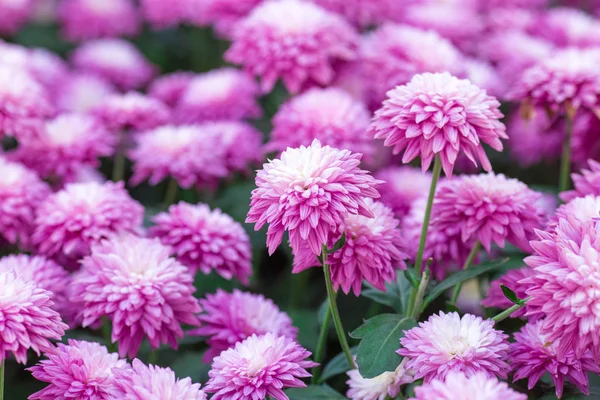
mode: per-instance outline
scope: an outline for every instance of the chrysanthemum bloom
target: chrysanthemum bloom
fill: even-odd
[[[190,81],[188,86],[183,92],[175,109],[176,119],[181,123],[198,123],[213,120],[239,120],[247,118],[256,118],[261,116],[262,112],[257,100],[260,91],[258,85],[250,75],[234,68],[227,67],[210,71],[196,76]]]
[[[110,400],[114,398],[109,393],[113,386],[115,378],[112,369],[126,369],[130,368],[126,361],[119,358],[116,353],[109,353],[107,348],[95,342],[80,341],[69,339],[67,344],[59,343],[57,347],[52,349],[46,353],[47,359],[28,369],[32,372],[33,377],[40,381],[50,383],[45,388],[31,395],[28,399],[35,400],[75,399],[82,400]]]
[[[185,0],[177,0],[166,2],[162,0],[141,0],[140,3],[141,12],[145,20],[151,24],[154,28],[164,28],[176,25],[180,23],[185,15],[186,6],[189,1]]]
[[[69,73],[68,67],[65,61],[56,54],[42,48],[27,48],[23,46],[10,43],[0,42],[0,63],[9,67],[13,67],[28,72],[37,81],[49,90],[54,88],[60,80],[64,79]]]
[[[370,128],[371,133],[377,138],[384,138],[386,146],[393,146],[395,154],[403,151],[402,163],[408,163],[420,156],[423,171],[428,169],[435,155],[439,155],[446,176],[451,176],[458,153],[463,153],[477,166],[477,159],[486,171],[491,171],[491,165],[483,148],[482,142],[500,152],[504,147],[499,139],[507,139],[506,128],[500,120],[503,116],[499,109],[500,103],[494,98],[467,80],[461,80],[447,73],[425,73],[416,76],[406,85],[397,87],[388,92],[388,98],[376,113]]]
[[[508,336],[499,331],[494,329],[494,322],[467,313],[461,318],[458,313],[454,312],[446,314],[442,311],[437,315],[432,315],[427,321],[419,323],[419,326],[405,332],[405,336],[400,339],[401,347],[396,353],[409,358],[405,368],[416,370],[415,379],[424,378],[426,384],[436,379],[444,380],[449,373],[453,371],[463,373],[469,377],[482,373],[489,377],[497,376],[505,379],[510,368],[506,362],[509,345],[507,341]]]
[[[479,6],[489,13],[493,13],[499,8],[503,8],[510,7],[514,8],[533,9],[539,9],[544,7],[548,5],[548,0],[478,0]]]
[[[207,275],[214,270],[220,275],[227,279],[236,278],[246,285],[249,283],[249,277],[252,273],[250,239],[241,225],[219,209],[212,210],[205,204],[193,205],[181,202],[169,207],[168,213],[159,213],[151,219],[155,225],[149,231],[151,236],[158,237],[163,244],[171,247],[177,259],[194,273],[199,270]]]
[[[26,364],[28,350],[32,350],[39,356],[41,352],[45,352],[52,348],[51,339],[60,340],[68,326],[62,322],[59,314],[53,308],[52,293],[38,286],[34,282],[26,280],[13,270],[0,272],[0,311],[2,318],[0,325],[0,362],[9,357],[9,353],[13,354],[17,362]]]
[[[548,10],[541,14],[536,24],[532,26],[532,31],[536,34],[548,39],[557,45],[562,47],[573,46],[583,47],[596,46],[600,45],[600,23],[598,19],[580,9],[565,7],[555,7]]]
[[[365,99],[369,107],[374,110],[380,107],[382,102],[386,97],[386,92],[396,86],[405,84],[416,74],[426,72],[441,72],[448,71],[455,74],[462,73],[462,55],[451,42],[432,31],[428,31],[409,26],[394,24],[386,24],[365,36],[361,42],[359,57],[360,64],[358,69],[363,81],[368,83],[365,88]]]
[[[573,164],[581,168],[585,167],[589,159],[600,160],[600,146],[598,146],[598,132],[600,129],[600,119],[594,112],[586,110],[580,110],[577,114],[577,116],[573,122],[573,128],[571,145],[572,149],[572,158]],[[564,118],[562,123],[558,129],[566,130]]]
[[[283,152],[279,158],[263,165],[263,169],[258,171],[256,178],[257,187],[252,193],[250,208],[246,223],[256,223],[255,230],[259,230],[265,223],[269,224],[267,235],[267,247],[272,255],[282,240],[284,231],[288,231],[292,249],[299,249],[301,245],[307,245],[315,255],[320,255],[322,244],[328,244],[330,239],[344,222],[348,214],[362,215],[366,217],[374,216],[365,202],[365,198],[376,198],[380,196],[375,187],[378,183],[368,172],[359,168],[361,154],[324,146],[316,138],[309,147],[290,148]]]
[[[506,309],[514,305],[504,294],[501,288],[501,284],[512,290],[516,294],[519,299],[524,299],[527,297],[526,292],[528,286],[520,281],[533,275],[535,270],[526,266],[522,267],[522,268],[510,270],[500,278],[493,281],[490,284],[486,298],[480,303],[486,307],[493,307],[501,309]],[[509,316],[515,318],[524,316],[527,309],[527,305]]]
[[[300,379],[312,376],[305,370],[319,364],[305,359],[312,354],[288,337],[268,333],[261,336],[253,335],[235,345],[235,347],[224,351],[214,359],[209,375],[210,379],[204,388],[207,393],[213,393],[212,400],[248,399],[255,400],[260,400],[270,396],[278,400],[288,400],[288,396],[281,389],[292,387],[306,387]]]
[[[108,157],[114,153],[116,145],[116,137],[109,132],[95,117],[84,114],[65,113],[47,122],[44,129],[35,137],[21,141],[18,148],[12,153],[13,157],[38,173],[41,177],[58,179],[62,182],[69,182],[74,181],[79,170],[84,166],[99,167],[99,157]]]
[[[171,118],[171,113],[168,107],[159,100],[136,92],[131,92],[123,94],[117,94],[109,96],[96,107],[94,108],[93,113],[111,130],[115,132],[126,130],[131,130],[142,131],[152,129],[168,123]]]
[[[584,197],[588,195],[600,196],[600,163],[591,159],[587,161],[590,169],[582,169],[580,174],[575,173],[571,174],[575,190],[568,191],[564,192],[559,195],[562,200],[567,202],[577,197]]]
[[[141,52],[132,44],[126,41],[118,39],[100,39],[86,42],[77,48],[73,54],[71,60],[74,66],[83,72],[87,72],[99,75],[124,90],[136,89],[148,83],[155,73],[155,67],[146,60]]]
[[[19,30],[30,18],[34,8],[35,0],[0,0],[0,34],[12,34]]]
[[[320,85],[326,85],[332,82],[335,74],[333,64],[339,61],[352,60],[355,56],[358,34],[342,17],[327,11],[314,4],[298,0],[283,0],[281,1],[268,1],[256,7],[247,18],[241,21],[234,31],[232,47],[225,53],[226,60],[243,66],[248,72],[261,78],[261,87],[264,92],[269,92],[280,77],[289,92],[297,93],[307,84],[314,82]]]
[[[541,194],[530,189],[527,185],[516,179],[508,178],[502,174],[497,175],[491,172],[486,174],[474,175],[464,175],[447,181],[439,187],[435,195],[434,204],[436,212],[433,218],[433,223],[445,228],[455,226],[460,228],[463,242],[478,240],[489,253],[493,242],[503,249],[506,241],[526,251],[530,251],[529,240],[535,238],[534,230],[542,228],[545,218],[543,210],[537,204]]]
[[[59,5],[58,14],[63,34],[66,39],[73,41],[81,41],[105,37],[128,36],[133,36],[139,33],[141,23],[135,4],[130,0],[63,0]]]
[[[465,70],[464,74],[467,79],[477,86],[483,89],[492,96],[503,99],[505,91],[505,83],[496,70],[492,65],[482,60],[471,58],[467,58],[464,62],[464,66]]]
[[[600,375],[600,367],[593,359],[591,352],[587,352],[577,358],[572,350],[561,359],[557,357],[556,349],[560,346],[560,342],[549,342],[546,335],[542,333],[543,319],[536,322],[531,322],[526,325],[518,332],[514,334],[515,342],[510,345],[509,361],[514,372],[514,381],[528,378],[528,389],[532,389],[545,373],[549,373],[556,388],[556,394],[559,399],[562,395],[565,377],[574,384],[585,394],[589,395],[587,372],[592,372]]]
[[[21,164],[8,161],[4,158],[0,157],[0,193],[0,242],[7,242],[28,250],[31,243],[30,239],[33,232],[36,210],[51,192],[50,187],[45,183],[32,171],[28,169]]]
[[[89,253],[91,245],[119,232],[137,232],[142,224],[144,211],[142,206],[128,195],[122,182],[116,183],[109,182],[101,183],[92,182],[67,184],[64,189],[48,197],[39,207],[36,214],[35,229],[32,240],[40,254],[53,258],[66,267],[74,268],[78,260]]]
[[[74,276],[72,301],[81,306],[82,324],[85,327],[97,324],[104,316],[112,321],[112,342],[118,342],[120,355],[132,358],[136,355],[143,339],[147,338],[153,350],[163,344],[167,344],[176,349],[178,345],[177,340],[183,337],[182,324],[199,326],[198,314],[201,310],[198,300],[193,297],[195,290],[192,277],[187,268],[174,259],[169,257],[170,249],[162,244],[156,239],[141,238],[130,234],[116,236],[93,246],[90,256],[84,258],[81,271]]]
[[[357,27],[368,27],[379,24],[383,22],[397,20],[402,12],[403,6],[406,2],[400,3],[394,0],[355,0],[351,1],[343,0],[312,0],[317,4],[326,9],[341,15]]]
[[[409,400],[451,400],[466,399],[489,400],[527,400],[527,395],[515,391],[509,387],[507,383],[498,381],[495,377],[490,377],[483,373],[478,373],[472,376],[468,376],[459,372],[449,373],[446,380],[434,380],[427,384],[422,385],[415,388],[415,397]]]
[[[240,22],[245,17],[257,6],[265,0],[196,0],[198,5],[186,8],[186,19],[195,25],[202,25],[211,24],[216,34],[222,38],[231,39],[235,30]],[[195,0],[192,0],[193,5]]]
[[[60,81],[56,88],[51,92],[53,100],[59,110],[65,112],[79,112],[84,113],[90,111],[101,103],[106,97],[116,93],[115,87],[105,79],[95,75],[83,73],[72,73]]]
[[[189,334],[205,336],[210,347],[204,357],[205,362],[209,362],[224,350],[231,348],[237,343],[244,340],[253,334],[260,335],[270,333],[280,336],[286,336],[292,339],[296,339],[298,331],[292,324],[292,320],[286,313],[281,311],[275,303],[262,295],[243,292],[236,289],[231,293],[218,289],[216,293],[207,295],[205,299],[199,300],[204,312],[199,318],[202,324],[200,328],[192,330]]]
[[[295,97],[283,104],[273,118],[273,129],[271,133],[271,141],[266,147],[270,150],[282,151],[289,147],[296,147],[310,144],[315,138],[326,144],[336,148],[348,150],[365,154],[367,157],[373,153],[373,141],[371,136],[366,133],[370,120],[370,114],[366,107],[359,101],[353,99],[351,95],[341,89],[333,88],[325,89],[311,89],[304,93]]]
[[[595,219],[600,216],[600,196],[590,195],[582,197],[575,197],[566,203],[559,206],[554,216],[550,220],[549,227],[553,228],[557,226],[560,219],[566,218],[573,219],[579,222],[584,223]]]
[[[195,125],[185,126],[177,126],[167,125],[142,134],[137,137],[137,146],[128,153],[134,164],[133,169],[134,173],[131,179],[132,184],[136,185],[148,179],[151,185],[155,185],[167,177],[173,177],[181,187],[188,188],[195,185],[199,186],[211,184],[227,174],[224,157],[225,148],[221,144],[221,140],[211,135],[203,135],[200,127]]]
[[[163,368],[158,366],[152,365],[147,366],[138,359],[134,359],[132,363],[132,368],[113,368],[114,378],[113,384],[110,390],[115,399],[132,400],[207,400],[206,394],[200,388],[200,384],[193,384],[189,377],[182,379],[177,379],[174,372],[169,368]]]
[[[151,84],[148,90],[148,95],[151,97],[159,100],[170,107],[175,107],[182,95],[196,75],[191,72],[176,72],[174,73],[168,74],[157,77]],[[163,4],[163,0],[155,0],[159,3]]]
[[[398,269],[407,269],[404,260],[409,258],[405,251],[405,243],[398,228],[399,222],[394,216],[392,210],[381,203],[366,197],[365,202],[373,217],[348,214],[339,229],[346,235],[346,242],[342,248],[328,255],[327,263],[331,270],[331,279],[336,291],[341,287],[342,291],[347,294],[351,289],[356,296],[360,296],[363,279],[378,289],[385,291],[385,284],[395,280]],[[294,249],[294,264],[293,273],[298,273],[310,267],[321,265],[307,244],[301,244],[300,248]],[[327,248],[334,247],[336,236],[331,236]]]
[[[376,377],[371,379],[367,379],[362,377],[357,369],[353,369],[347,372],[349,378],[346,382],[349,387],[346,396],[352,400],[383,400],[396,397],[401,392],[401,386],[413,382],[414,378],[414,371],[405,369],[406,360],[402,362],[394,371],[387,371]]]
[[[504,1],[502,6],[496,6],[489,12],[484,15],[485,29],[487,34],[494,34],[502,32],[508,33],[514,30],[525,32],[529,30],[539,19],[539,10],[538,10],[511,5]],[[482,6],[485,7],[489,0],[482,0]]]
[[[390,166],[375,173],[375,177],[383,182],[377,187],[381,195],[380,201],[392,209],[396,217],[400,219],[407,215],[412,207],[414,202],[427,194],[431,183],[431,173],[424,173],[418,169],[408,166]]]

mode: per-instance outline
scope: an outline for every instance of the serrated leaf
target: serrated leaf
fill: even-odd
[[[365,284],[366,288],[360,294],[372,300],[390,307],[399,313],[405,313],[408,306],[411,286],[409,282],[402,271],[398,271],[397,276],[395,281],[386,284],[386,291],[384,292],[367,283]]]
[[[342,352],[337,355],[333,358],[329,362],[325,367],[319,379],[319,383],[322,383],[335,376],[344,373],[352,368],[348,363],[344,353]],[[350,349],[350,350],[353,355],[355,355],[357,351],[357,347],[355,346]]]
[[[513,303],[515,304],[522,305],[523,301],[518,297],[514,291],[502,284],[500,286],[502,290],[505,297]]]
[[[359,369],[360,374],[366,379],[373,378],[387,371],[394,371],[400,363],[402,359],[396,352],[399,347],[399,339],[404,336],[404,331],[412,328],[417,325],[414,320],[397,314],[381,314],[365,321],[362,325],[351,333],[350,336],[356,339],[362,339],[358,347],[356,359]]]
[[[290,400],[345,400],[346,398],[338,392],[333,389],[327,385],[311,385],[305,388],[297,388],[289,389],[285,391]]]
[[[334,245],[330,250],[329,248],[329,253],[333,253],[339,250],[345,245],[346,241],[346,236],[345,232],[344,232],[341,237]]]

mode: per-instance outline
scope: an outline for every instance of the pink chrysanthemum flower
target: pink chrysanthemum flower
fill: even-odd
[[[29,248],[31,243],[30,239],[33,232],[36,210],[51,192],[50,187],[44,182],[32,171],[20,164],[8,161],[4,158],[0,157],[0,193],[0,242],[7,242],[25,249]]]
[[[154,28],[167,28],[179,24],[185,15],[189,0],[174,0],[166,2],[163,0],[141,0],[140,3],[141,12],[145,20],[151,24]]]
[[[448,181],[441,185],[435,194],[434,205],[436,211],[431,224],[436,224],[444,229],[455,226],[460,228],[462,240],[466,242],[477,239],[489,253],[493,242],[503,249],[506,241],[526,251],[530,251],[529,242],[534,236],[534,230],[542,228],[545,218],[544,212],[537,204],[541,194],[532,190],[525,184],[515,179],[508,178],[502,174],[491,173],[476,175],[464,175]]]
[[[507,341],[508,336],[499,331],[494,329],[494,322],[467,313],[461,318],[457,312],[448,313],[440,312],[439,315],[432,315],[427,321],[419,323],[419,326],[405,332],[405,336],[400,339],[401,347],[396,353],[409,358],[405,367],[416,371],[415,379],[424,378],[426,384],[436,379],[444,380],[450,372],[462,372],[469,377],[482,373],[490,377],[498,376],[505,379],[510,368],[506,362],[509,345]]]
[[[109,96],[96,107],[94,108],[93,113],[111,130],[116,132],[126,130],[142,131],[156,128],[156,127],[167,124],[171,118],[171,113],[168,107],[159,100],[136,92],[131,92],[123,94],[117,94]]]
[[[137,137],[137,146],[128,153],[134,163],[133,167],[134,173],[131,181],[135,186],[148,178],[151,185],[155,185],[168,177],[175,179],[181,187],[188,188],[194,186],[210,185],[227,174],[224,156],[225,149],[222,145],[221,139],[212,135],[203,135],[202,129],[198,125],[182,126],[167,125],[142,134]]]
[[[554,216],[550,220],[550,227],[553,228],[557,226],[560,219],[573,219],[579,222],[584,223],[595,219],[600,216],[600,196],[590,195],[582,197],[576,197],[566,203],[559,206]]]
[[[506,1],[500,0],[503,1],[503,6],[498,5],[483,16],[485,23],[486,33],[490,34],[491,33],[496,34],[502,32],[518,31],[525,32],[529,30],[539,19],[539,10],[527,8],[506,4]],[[482,0],[482,3],[486,3],[490,2],[487,0]],[[485,7],[485,4],[481,5]]]
[[[481,301],[481,304],[486,307],[493,307],[501,309],[507,309],[514,304],[508,299],[507,299],[500,286],[503,285],[512,290],[516,294],[519,299],[524,299],[527,297],[526,292],[528,286],[520,281],[534,275],[534,270],[526,266],[517,269],[510,270],[500,278],[491,282],[486,298]],[[512,318],[523,317],[527,310],[527,306],[526,306],[510,315]]]
[[[115,152],[116,142],[116,137],[109,132],[96,118],[85,114],[65,113],[46,123],[45,127],[36,137],[21,141],[13,156],[24,164],[38,173],[41,177],[58,179],[62,182],[69,182],[74,181],[79,170],[85,166],[97,167],[100,165],[99,158],[111,156]]]
[[[60,340],[68,326],[62,322],[59,314],[53,308],[52,293],[38,286],[34,282],[26,280],[14,270],[0,272],[0,312],[2,316],[0,335],[0,362],[2,362],[12,353],[18,363],[26,364],[28,350],[32,350],[39,356],[41,352],[45,352],[52,348],[51,339]]]
[[[43,360],[33,367],[29,368],[34,378],[40,381],[50,383],[45,388],[31,395],[29,400],[47,400],[66,399],[89,400],[112,400],[110,392],[115,380],[113,368],[130,368],[126,361],[119,358],[116,353],[109,353],[107,348],[95,342],[80,341],[69,339],[67,344],[60,344],[46,353],[48,360]]]
[[[375,173],[375,178],[379,179],[384,182],[378,186],[381,197],[380,201],[392,209],[397,218],[402,219],[408,214],[416,200],[425,196],[429,189],[431,182],[431,173],[424,173],[418,169],[408,166],[390,166]]]
[[[200,328],[192,330],[189,334],[205,336],[210,347],[204,357],[205,362],[209,362],[223,351],[232,347],[237,343],[244,340],[253,334],[260,335],[270,333],[280,336],[286,336],[292,339],[296,339],[298,331],[292,324],[292,320],[286,313],[281,311],[275,303],[262,295],[243,292],[235,289],[230,294],[218,288],[216,293],[207,295],[205,299],[199,300],[204,312],[199,318],[202,324]]]
[[[518,332],[514,334],[515,342],[510,345],[509,361],[514,372],[514,381],[528,378],[528,390],[532,389],[543,375],[548,372],[556,388],[556,394],[558,398],[562,397],[564,382],[565,378],[576,385],[584,394],[589,395],[587,371],[600,375],[600,367],[594,362],[591,352],[586,352],[580,357],[576,357],[573,350],[560,359],[557,357],[556,348],[560,346],[560,342],[547,342],[547,335],[542,333],[543,319],[539,321],[527,324]]]
[[[314,139],[318,139],[323,143],[339,149],[344,149],[365,154],[367,157],[373,153],[373,142],[371,136],[366,134],[370,119],[370,113],[362,103],[352,98],[350,94],[340,89],[333,88],[325,89],[311,89],[283,104],[273,118],[273,127],[270,144],[266,145],[268,149],[282,151],[289,147],[297,147],[301,145],[309,145]]]
[[[234,32],[232,45],[225,55],[226,60],[243,66],[248,72],[261,78],[261,87],[264,92],[269,92],[280,77],[289,92],[297,93],[307,84],[314,82],[320,85],[326,85],[332,82],[335,74],[333,64],[338,61],[350,60],[354,58],[359,34],[341,17],[327,11],[314,4],[298,0],[282,0],[280,1],[268,1],[258,6],[241,22]]]
[[[341,249],[328,255],[327,262],[331,270],[331,277],[335,290],[341,289],[346,295],[351,289],[356,296],[360,296],[363,279],[380,290],[385,291],[385,284],[395,280],[398,269],[407,269],[404,260],[409,258],[405,251],[405,244],[398,227],[399,221],[395,219],[392,210],[381,203],[366,197],[365,202],[373,216],[369,217],[361,215],[347,215],[340,229],[346,236],[346,242]],[[301,244],[300,249],[294,249],[294,264],[293,273],[298,273],[310,267],[321,265],[307,244]],[[332,236],[327,244],[328,249],[334,246],[336,237]]]
[[[505,93],[505,83],[496,70],[492,65],[479,59],[467,58],[464,62],[464,74],[467,79],[477,86],[483,89],[492,96],[499,98],[503,98]]]
[[[405,2],[401,3],[394,0],[355,0],[351,1],[343,0],[312,0],[317,4],[326,9],[341,15],[357,27],[368,27],[388,21],[397,20],[401,13]]]
[[[507,139],[506,129],[500,120],[503,116],[499,109],[500,103],[494,98],[467,80],[461,80],[447,73],[426,73],[417,75],[406,85],[397,87],[388,92],[388,98],[376,113],[370,129],[376,138],[384,138],[386,146],[393,146],[395,154],[404,151],[402,162],[407,163],[420,156],[423,171],[428,169],[435,155],[439,155],[446,175],[450,176],[459,153],[464,153],[476,166],[478,159],[486,171],[491,171],[491,165],[483,148],[482,142],[500,152],[504,147],[499,139]]]
[[[468,376],[459,372],[448,373],[446,380],[434,380],[430,383],[419,386],[415,388],[415,397],[408,400],[464,400],[468,399],[487,400],[527,400],[527,395],[519,393],[510,388],[507,383],[498,381],[495,377],[490,377],[483,373],[478,373],[472,376]]]
[[[89,72],[100,76],[124,90],[136,89],[148,83],[155,73],[155,67],[146,60],[141,52],[129,42],[118,39],[99,39],[86,42],[76,49],[72,56],[72,62],[75,67],[83,72]]]
[[[98,76],[84,73],[72,73],[60,81],[55,90],[52,91],[52,97],[54,102],[59,110],[65,112],[79,112],[84,113],[90,111],[101,103],[107,97],[116,93],[114,86],[104,79]]]
[[[600,162],[591,159],[587,161],[590,169],[582,169],[580,174],[574,173],[571,176],[576,190],[573,190],[564,192],[559,195],[562,200],[567,202],[578,197],[584,197],[588,195],[600,196]]]
[[[33,0],[0,0],[0,34],[13,34],[19,30],[29,19],[33,12],[35,1]]]
[[[565,7],[556,7],[547,10],[541,15],[536,24],[531,27],[534,33],[546,38],[561,47],[573,46],[584,47],[591,47],[600,45],[600,23],[598,19],[580,9]]]
[[[600,146],[598,146],[598,133],[600,129],[600,119],[594,112],[585,110],[580,110],[577,115],[573,123],[573,129],[571,145],[572,149],[572,159],[574,164],[580,167],[585,167],[589,159],[600,160]],[[564,133],[566,129],[564,118],[559,128]]]
[[[414,382],[414,371],[405,369],[406,360],[404,361],[393,371],[387,371],[374,378],[368,379],[362,377],[357,369],[353,369],[347,372],[349,378],[346,382],[349,387],[346,396],[352,400],[385,400],[390,398],[394,398],[401,392],[401,386]]]
[[[561,340],[555,351],[560,360],[574,349],[577,357],[581,357],[590,348],[596,360],[600,360],[600,303],[596,294],[600,287],[598,260],[600,256],[600,236],[596,222],[591,220],[581,221],[571,216],[559,219],[558,225],[552,233],[537,231],[539,239],[530,243],[534,250],[532,256],[525,258],[525,263],[536,270],[534,275],[522,282],[528,286],[527,295],[532,297],[528,304],[528,315],[546,315],[540,332],[546,334],[548,343]]]
[[[119,354],[133,358],[137,353],[143,339],[147,337],[152,349],[156,349],[162,344],[167,344],[176,349],[178,345],[177,340],[183,337],[182,324],[199,326],[198,314],[201,310],[198,300],[193,297],[195,290],[192,277],[187,268],[169,256],[170,250],[156,239],[147,239],[127,234],[116,236],[93,246],[91,255],[82,260],[82,269],[73,277],[73,287],[72,300],[80,306],[83,327],[97,324],[104,316],[112,321],[112,343],[118,342]]]
[[[130,400],[207,400],[206,394],[200,388],[200,384],[193,384],[189,377],[182,379],[177,379],[174,372],[169,368],[163,368],[158,366],[152,365],[147,366],[138,359],[134,359],[131,368],[113,368],[114,381],[110,391],[115,399]]]
[[[148,90],[148,95],[151,97],[159,100],[170,107],[175,107],[182,95],[196,75],[191,72],[176,72],[169,74],[163,75],[155,79],[150,86]],[[156,1],[162,3],[162,0],[158,0]]]
[[[207,393],[214,393],[211,400],[231,400],[244,398],[251,400],[262,400],[268,395],[278,400],[288,400],[288,396],[283,392],[282,388],[295,387],[306,387],[300,379],[312,376],[305,370],[319,364],[305,359],[312,354],[288,337],[268,333],[261,336],[253,335],[235,345],[235,347],[224,351],[214,359],[209,375],[210,379],[204,388]]]
[[[511,115],[507,125],[507,129],[511,134],[508,142],[508,146],[511,157],[516,163],[522,167],[529,167],[544,162],[552,162],[560,159],[564,134],[564,131],[560,125],[557,126],[543,109],[537,108],[532,111],[531,118],[525,119],[520,113],[516,112]]]
[[[0,42],[0,64],[20,69],[28,73],[48,90],[55,88],[57,84],[69,74],[68,66],[65,61],[56,54],[42,48],[28,48],[15,44]]]
[[[200,6],[194,7],[187,7],[186,17],[195,25],[202,25],[211,24],[217,35],[226,39],[231,39],[240,22],[256,7],[265,0],[196,0]]]
[[[134,2],[130,0],[62,0],[59,4],[58,15],[62,29],[62,32],[65,38],[72,41],[81,41],[105,37],[128,36],[133,36],[138,34],[141,26],[139,16]]]
[[[250,239],[241,225],[219,209],[212,210],[205,204],[193,205],[181,202],[169,207],[168,213],[159,213],[151,219],[155,224],[150,230],[150,235],[159,238],[164,245],[170,246],[178,261],[185,265],[193,272],[200,270],[206,275],[214,270],[220,275],[227,279],[236,278],[246,285],[249,285],[249,278],[252,273]]]
[[[348,214],[358,214],[368,217],[374,217],[365,202],[365,198],[376,198],[380,196],[375,187],[378,182],[366,171],[359,168],[361,154],[323,146],[316,138],[309,147],[290,148],[283,152],[279,158],[263,165],[263,169],[258,171],[256,178],[257,187],[252,193],[250,208],[246,223],[256,223],[254,230],[258,230],[268,222],[267,241],[269,253],[273,254],[282,240],[284,232],[288,231],[292,249],[299,249],[301,245],[307,245],[314,254],[320,254],[322,245],[328,244],[330,239],[343,223]]]
[[[109,182],[101,183],[91,182],[67,184],[64,189],[50,196],[39,206],[35,223],[35,230],[32,240],[39,253],[55,259],[64,266],[72,268],[77,266],[77,261],[89,253],[91,245],[120,232],[136,232],[141,228],[144,212],[143,207],[129,196],[122,182],[116,183]]]
[[[228,67],[214,70],[198,75],[192,79],[187,87],[183,92],[175,109],[176,119],[181,123],[198,123],[210,120],[239,120],[247,118],[257,118],[261,116],[262,112],[257,100],[260,91],[258,85],[251,76],[234,68]]]

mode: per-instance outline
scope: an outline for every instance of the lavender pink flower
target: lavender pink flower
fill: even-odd
[[[83,73],[72,73],[61,79],[56,89],[51,91],[52,99],[60,112],[76,112],[85,113],[90,111],[100,104],[107,97],[116,93],[115,87],[105,79],[93,74]]]
[[[511,115],[507,125],[507,130],[512,133],[508,141],[508,146],[511,157],[516,163],[522,167],[529,167],[538,164],[542,162],[549,163],[556,161],[560,158],[564,134],[563,128],[560,124],[556,124],[544,110],[540,108],[536,108],[532,111],[529,119],[524,118],[520,113],[516,112]]]
[[[153,98],[157,99],[172,108],[176,106],[183,94],[196,75],[191,72],[183,72],[181,71],[159,76],[152,82],[148,90],[148,95]],[[162,0],[155,0],[159,3],[162,3]]]
[[[588,195],[587,196],[574,198],[566,203],[559,206],[556,210],[555,215],[551,217],[548,226],[552,229],[556,227],[559,223],[560,219],[568,219],[583,223],[593,220],[600,215],[600,196]]]
[[[555,7],[547,10],[539,17],[537,23],[532,26],[532,32],[546,38],[558,46],[563,47],[573,46],[582,47],[592,47],[600,45],[600,20],[580,9],[565,7]]]
[[[393,0],[357,0],[353,1],[339,0],[312,0],[316,3],[328,10],[339,14],[349,21],[354,25],[358,27],[368,27],[388,21],[396,20],[400,17],[403,7],[407,1],[400,3]]]
[[[574,173],[570,176],[576,189],[564,192],[559,195],[562,200],[567,202],[575,198],[589,195],[600,196],[600,163],[594,160],[588,159],[589,169],[581,169],[580,174]]]
[[[510,270],[505,274],[499,278],[491,282],[488,291],[486,298],[481,301],[481,304],[486,307],[493,307],[501,309],[507,309],[514,305],[504,294],[500,286],[503,285],[510,289],[516,294],[519,299],[525,299],[527,296],[526,292],[529,287],[521,281],[526,278],[533,276],[534,270],[526,266],[520,268]],[[527,306],[526,306],[510,315],[511,318],[524,317],[527,310]]]
[[[171,113],[169,108],[159,100],[136,92],[130,92],[123,94],[116,94],[108,96],[92,110],[93,114],[99,118],[108,128],[114,132],[129,130],[142,131],[156,128],[156,127],[167,124],[171,119]]]
[[[412,383],[414,379],[414,371],[405,369],[406,360],[404,361],[393,371],[387,371],[374,378],[368,379],[362,377],[357,369],[352,369],[346,373],[349,378],[346,382],[349,387],[346,396],[352,400],[383,400],[396,397],[401,391],[401,386]]]
[[[431,173],[424,173],[418,169],[408,166],[391,166],[376,172],[374,177],[384,182],[377,187],[381,195],[380,201],[384,204],[392,209],[396,217],[401,220],[408,214],[412,207],[414,202],[421,197],[425,197],[429,190],[431,182]]]
[[[179,24],[185,16],[187,6],[190,2],[187,0],[174,0],[167,2],[160,0],[140,0],[140,6],[141,12],[145,20],[150,23],[153,27],[161,29],[173,26]]]
[[[235,31],[239,26],[240,22],[260,4],[265,0],[199,0],[199,6],[193,7],[187,7],[186,18],[196,25],[202,25],[211,24],[217,36],[227,39],[231,39]]]
[[[35,2],[34,0],[19,0],[15,1],[3,1],[0,5],[0,34],[13,34],[19,30],[29,19],[33,13]]]

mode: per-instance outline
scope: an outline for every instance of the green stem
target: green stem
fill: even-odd
[[[465,262],[463,266],[463,270],[468,269],[471,265],[475,257],[479,251],[481,246],[478,240],[473,247]],[[459,282],[455,287],[452,296],[450,300],[450,304],[455,305],[461,290],[463,282]]]
[[[122,131],[119,136],[119,141],[116,154],[113,162],[112,181],[117,182],[123,180],[125,171],[125,135]]]
[[[529,300],[531,300],[531,297],[527,297],[529,298],[524,299],[521,304],[516,304],[504,311],[491,318],[494,322],[499,322],[505,319],[518,310],[524,307]]]
[[[148,358],[148,364],[157,365],[158,355],[158,350],[154,350],[150,352]]]
[[[326,263],[328,251],[325,245],[323,245],[321,254],[328,299],[331,313],[334,325],[340,344],[350,366],[353,366],[354,362],[339,313],[336,301],[336,293],[333,288],[331,277],[330,266]]]
[[[320,376],[321,368],[321,363],[324,357],[324,350],[327,339],[330,324],[331,320],[331,312],[329,307],[327,307],[324,314],[317,345],[314,355],[314,362],[320,364],[312,368],[312,375],[311,384],[317,384]]]
[[[5,375],[5,360],[4,357],[0,363],[0,400],[2,400],[4,399],[4,395]]]
[[[559,188],[559,192],[567,191],[569,187],[569,180],[571,161],[571,141],[573,128],[574,112],[566,112],[566,133],[563,145],[561,162],[560,173]]]
[[[117,350],[115,345],[112,341],[112,334],[111,336],[112,330],[111,322],[109,319],[105,318],[103,320],[102,326],[102,330],[103,338],[104,336],[106,342],[106,346],[109,352],[116,352]]]
[[[422,273],[422,264],[427,235],[436,188],[442,169],[442,163],[439,155],[436,155],[434,162],[433,171],[425,214],[420,237],[418,250],[416,256],[414,268],[418,273]],[[408,315],[412,315],[415,311],[415,307],[417,292],[413,287],[410,294],[408,310]]]
[[[413,320],[418,321],[420,315],[422,310],[421,310],[423,299],[430,277],[430,271],[428,267],[422,274],[420,282],[418,288],[416,292],[416,298],[414,306],[414,310],[412,314]]]
[[[171,178],[168,184],[164,200],[164,207],[167,208],[176,201],[177,197],[178,187],[177,181],[173,178]]]

